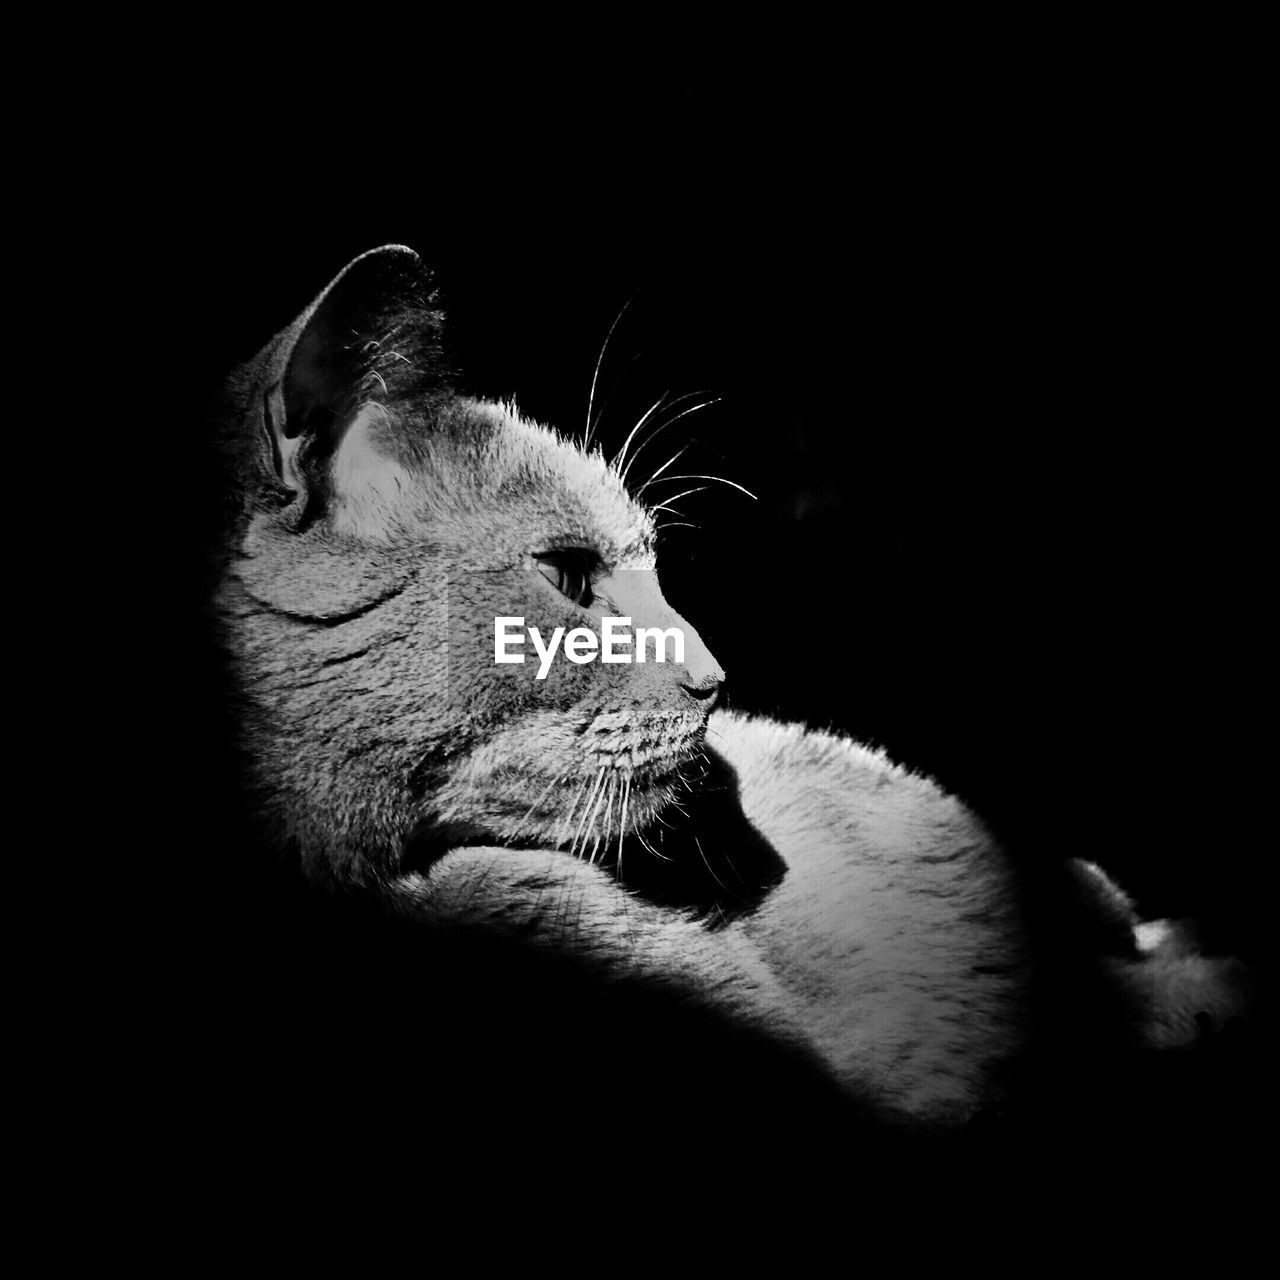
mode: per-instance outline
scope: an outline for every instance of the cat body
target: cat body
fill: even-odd
[[[935,787],[853,742],[766,720],[716,712],[709,729],[738,779],[747,819],[787,860],[786,874],[759,905],[715,929],[687,912],[652,906],[624,891],[600,868],[526,850],[478,849],[449,854],[427,877],[408,876],[395,887],[435,920],[485,920],[485,927],[536,936],[549,946],[584,946],[601,966],[668,984],[782,1038],[811,1048],[855,1096],[874,1096],[886,1110],[919,1120],[965,1120],[990,1098],[994,1082],[1024,1045],[1031,996],[1017,890],[997,848],[970,813]]]
[[[1034,938],[1022,876],[972,813],[929,781],[842,737],[715,709],[725,675],[692,626],[667,605],[658,582],[654,518],[626,485],[624,467],[522,418],[516,409],[454,393],[431,279],[412,252],[392,246],[357,259],[301,317],[231,381],[222,419],[233,484],[219,610],[238,691],[252,793],[273,842],[296,853],[309,881],[327,891],[364,896],[432,935],[502,937],[530,950],[572,956],[608,982],[646,987],[796,1049],[850,1096],[896,1123],[959,1125],[999,1097],[1039,1025],[1055,1018],[1036,982],[1047,944]],[[1189,1042],[1203,1009],[1222,1020],[1243,1007],[1231,973],[1138,928],[1130,903],[1097,869],[1082,863],[1070,871],[1082,933],[1107,944],[1082,963],[1126,1016],[1118,1038],[1133,1045]],[[535,664],[505,668],[492,661],[494,619],[516,615],[545,633],[615,617],[684,634],[682,662],[615,665],[558,662],[539,681]]]

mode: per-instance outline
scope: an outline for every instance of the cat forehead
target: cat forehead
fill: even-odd
[[[431,423],[415,423],[373,405],[361,413],[334,461],[340,499],[334,513],[339,527],[379,540],[411,512],[438,534],[443,525],[466,537],[481,525],[485,542],[496,548],[511,541],[532,538],[542,547],[579,546],[595,550],[607,560],[639,568],[652,566],[655,534],[651,515],[629,495],[618,474],[599,449],[589,451],[525,416],[514,405],[460,397],[436,413]],[[402,519],[383,519],[391,507],[398,508]]]
[[[599,449],[588,451],[540,424],[524,417],[512,402],[465,401],[465,410],[489,427],[486,457],[477,472],[482,489],[496,498],[510,498],[539,513],[545,524],[562,523],[559,535],[570,541],[576,538],[616,555],[651,556],[654,535],[652,519],[642,506],[630,497],[618,474]]]

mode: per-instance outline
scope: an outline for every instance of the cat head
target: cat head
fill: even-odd
[[[234,484],[220,603],[257,790],[276,831],[298,844],[310,875],[351,883],[392,876],[405,867],[406,850],[476,843],[556,848],[599,858],[631,832],[641,841],[690,788],[700,766],[706,724],[724,675],[695,632],[664,600],[655,571],[655,523],[606,458],[523,418],[514,406],[470,398],[455,391],[442,340],[442,318],[431,276],[412,250],[390,245],[356,259],[230,383],[225,428]],[[519,617],[543,639],[581,627],[600,634],[604,617],[629,618],[632,626],[682,632],[683,661],[539,661],[527,639],[523,664],[496,661],[496,619]]]

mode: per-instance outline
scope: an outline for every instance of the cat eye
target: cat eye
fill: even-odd
[[[591,577],[596,558],[592,553],[574,550],[559,550],[540,554],[534,557],[543,576],[563,595],[579,606],[586,607],[592,603]]]

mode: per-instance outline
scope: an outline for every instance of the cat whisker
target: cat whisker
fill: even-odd
[[[578,816],[568,851],[574,857],[580,856],[580,842],[589,824],[589,819],[594,799],[603,780],[603,767],[589,783],[584,803],[581,811]]]
[[[582,825],[582,816],[575,818],[575,814],[579,813],[579,802],[589,806],[591,802],[590,798],[591,786],[589,780],[583,782],[573,801],[573,808],[568,821],[568,830],[569,834],[567,850],[572,859],[577,857],[577,834]]]
[[[584,816],[584,822],[580,834],[577,852],[579,856],[586,852],[587,842],[596,826],[597,813],[607,791],[608,766],[601,766],[596,783],[593,787]]]
[[[619,781],[619,776],[614,770],[608,774],[603,802],[603,808],[598,822],[595,827],[596,833],[590,861],[594,864],[608,853],[608,835],[614,802]]]
[[[619,825],[616,872],[621,879],[623,850],[627,813],[627,808],[631,786],[631,780],[628,776],[624,781]]]
[[[665,500],[663,504],[658,505],[652,508],[653,511],[662,510],[675,511],[674,507],[670,505],[685,497],[705,491],[709,486],[701,485],[684,491],[672,497]]]
[[[627,450],[636,434],[657,408],[661,408],[670,392],[664,392],[657,402],[637,423],[628,436],[613,465],[624,483],[637,455],[667,427],[692,410],[686,410],[667,419],[656,422],[651,433],[637,445],[631,457],[627,459]],[[696,391],[678,396],[664,407],[671,411],[687,401],[707,393],[703,391]]]
[[[560,843],[563,843],[566,836],[573,828],[573,818],[586,790],[588,780],[584,779],[579,785],[572,804],[561,827],[565,834],[560,836]],[[569,848],[569,852],[572,853],[572,843]]]
[[[758,500],[758,496],[740,484],[719,476],[695,474],[682,474],[664,477],[663,483],[681,480],[704,480],[721,483],[742,492],[754,500]]]
[[[601,836],[602,842],[601,861],[602,865],[608,855],[608,833],[612,824],[614,803],[620,799],[623,785],[623,779],[621,775],[615,772],[611,777],[612,785],[604,822],[602,826]]]
[[[721,880],[714,870],[703,849],[697,836],[695,834],[694,842],[702,860],[708,871],[719,886],[725,893],[736,897]]]
[[[628,774],[623,780],[617,851],[614,873],[618,883],[622,885],[622,861],[628,811],[628,805],[631,787],[631,778]],[[629,946],[633,954],[637,948],[636,936],[633,927],[629,894],[623,893],[622,898],[623,917]]]
[[[605,808],[601,823],[596,829],[596,834],[589,859],[590,865],[595,865],[604,835],[608,829],[614,795],[616,775],[610,774],[604,793],[605,803]]]
[[[670,391],[664,391],[660,397],[649,408],[634,425],[624,441],[622,447],[612,463],[613,469],[619,473],[620,479],[625,484],[626,470],[620,470],[628,448],[637,433],[654,413],[660,408]]]
[[[674,454],[641,485],[636,490],[634,496],[638,499],[647,488],[657,480],[665,470],[678,460],[692,445],[686,444]]]
[[[569,775],[567,770],[557,777],[542,791],[517,824],[512,835],[509,839],[508,843],[516,839],[523,830],[526,822],[550,792],[555,787]]]
[[[595,414],[593,432],[604,419],[614,396],[623,384],[632,366],[641,358],[642,352],[637,352],[631,356],[626,368],[614,380],[607,393],[603,396],[600,407]]]
[[[654,848],[637,830],[636,837],[640,844],[652,855],[662,861],[667,862],[673,861],[671,859]]]
[[[586,419],[586,429],[583,448],[585,452],[589,450],[596,423],[592,422],[592,413],[595,392],[599,375],[609,343],[618,324],[638,293],[638,288],[626,301],[618,312],[607,333],[598,356],[590,387]]]
[[[607,766],[602,766],[600,771],[598,784],[595,792],[596,796],[595,803],[591,808],[582,835],[584,851],[585,849],[585,841],[595,827],[596,817],[600,804],[603,800],[607,788],[602,785],[608,771]]]
[[[625,484],[627,474],[639,455],[660,433],[676,423],[685,416],[720,402],[723,397],[716,397],[692,406],[661,423],[647,438],[638,445],[621,474],[621,480]],[[690,396],[684,396],[676,398],[671,407]],[[692,393],[696,395],[702,393]]]

